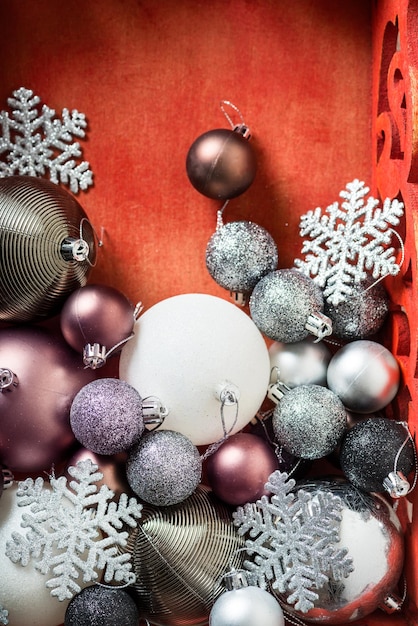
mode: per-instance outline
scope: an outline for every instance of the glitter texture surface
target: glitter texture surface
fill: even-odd
[[[74,398],[70,412],[70,423],[75,436],[82,445],[93,452],[106,455],[119,453],[131,447],[143,433],[144,427],[142,409],[142,399],[138,392],[130,385],[122,380],[110,378],[102,378],[94,381],[83,387]]]
[[[261,332],[273,340],[289,343],[304,340],[310,332],[305,328],[310,314],[322,313],[324,304],[321,290],[312,280],[294,269],[280,269],[266,275],[257,283],[252,293],[249,304],[251,317]]]
[[[277,246],[269,233],[263,228],[255,223],[244,221],[237,221],[225,224],[214,233],[208,243],[206,251],[206,266],[213,279],[221,286],[233,292],[250,292],[262,277],[277,268],[278,258]]]
[[[165,430],[148,433],[136,444],[130,452],[127,463],[127,479],[134,492],[144,501],[157,506],[166,506],[180,503],[194,492],[201,479],[202,464],[198,449],[187,437],[175,431]]]
[[[383,482],[390,472],[395,471],[395,458],[408,436],[406,429],[399,423],[384,417],[372,417],[360,422],[346,433],[341,444],[340,458],[341,468],[350,482],[358,488],[371,492],[385,492]],[[410,473],[414,466],[414,454],[412,442],[408,440],[401,452],[396,465],[396,469],[406,476]]]
[[[137,626],[139,622],[139,615],[136,605],[134,601],[127,592],[121,589],[111,589],[101,586],[90,586],[81,591],[78,595],[73,598],[66,611],[64,626]]]
[[[277,439],[285,449],[296,456],[308,459],[316,459],[328,455],[335,449],[344,433],[346,426],[347,415],[344,406],[338,397],[331,391],[323,386],[315,385],[301,385],[286,392],[275,408],[272,421],[273,429]]]

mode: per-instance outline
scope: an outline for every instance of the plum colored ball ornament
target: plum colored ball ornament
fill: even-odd
[[[64,626],[138,626],[139,620],[139,614],[136,604],[127,591],[120,589],[113,589],[101,586],[94,585],[84,589],[72,599],[66,610],[65,617]]]
[[[249,140],[249,129],[244,125],[239,125],[232,129],[215,129],[204,133],[195,140],[190,147],[186,159],[186,171],[190,182],[197,191],[206,196],[213,199],[225,200],[237,197],[246,191],[254,180],[257,168],[255,155]]]
[[[57,185],[47,180],[30,176],[11,176],[0,179],[0,321],[11,322],[25,322],[48,318],[57,313],[70,293],[86,283],[92,267],[96,260],[96,248],[94,232],[83,209],[71,194]]]
[[[86,448],[98,454],[107,455],[112,455],[128,450],[142,435],[144,428],[144,423],[142,407],[142,399],[137,390],[123,380],[109,378],[101,378],[86,385],[76,395],[72,403],[70,411],[70,424],[76,439]]]
[[[250,297],[249,305],[251,317],[256,325],[264,335],[276,341],[288,343],[301,341],[311,334],[321,338],[332,333],[331,321],[323,313],[324,301],[321,289],[312,279],[293,269],[280,269],[265,275],[256,285]]]
[[[103,485],[105,485],[114,492],[118,499],[122,493],[130,493],[130,488],[126,478],[126,467],[127,453],[122,453],[114,455],[99,455],[83,447],[75,451],[73,455],[68,459],[65,475],[68,481],[73,479],[69,473],[68,468],[76,466],[78,462],[90,459],[92,463],[98,466],[99,472],[103,474],[103,478],[96,482],[98,489]]]
[[[332,624],[343,624],[356,623],[380,608],[389,613],[400,607],[402,601],[396,596],[396,587],[401,576],[404,560],[404,540],[399,519],[390,504],[382,497],[377,494],[366,494],[348,483],[339,479],[331,480],[316,479],[300,483],[302,489],[316,494],[323,490],[330,491],[341,498],[343,503],[337,548],[345,548],[353,563],[353,571],[345,578],[337,582],[332,574],[328,582],[320,589],[315,589],[319,596],[315,603],[315,607],[304,613],[296,610],[290,605],[282,605],[287,611],[301,619],[305,623]]]
[[[290,388],[305,384],[315,384],[327,386],[327,370],[332,354],[327,345],[323,342],[315,342],[314,337],[308,337],[302,341],[291,343],[276,342],[272,343],[269,349],[270,361],[272,372],[272,377],[278,379]]]
[[[408,432],[403,424],[384,417],[370,417],[353,426],[344,436],[341,443],[340,456],[340,462],[342,470],[350,482],[360,489],[371,492],[383,492],[387,491],[394,497],[405,495],[409,488],[406,478],[415,467],[415,456],[414,445]]]
[[[206,265],[210,275],[218,284],[232,293],[241,294],[245,303],[244,295],[250,293],[258,281],[266,274],[277,269],[278,259],[277,247],[271,235],[262,227],[254,223],[246,221],[237,221],[224,224],[218,228],[209,240],[206,251]]]
[[[135,320],[135,308],[124,294],[115,288],[105,285],[90,284],[74,291],[67,299],[62,309],[60,320],[62,334],[70,346],[82,354],[84,364],[94,369],[98,368],[104,365],[110,353],[120,352],[120,346],[131,337]]]
[[[376,342],[364,339],[351,342],[339,349],[332,358],[328,366],[327,377],[328,387],[338,395],[346,407],[351,411],[358,413],[373,413],[379,411],[390,403],[397,393],[400,382],[400,370],[397,361],[390,351],[382,345]]]
[[[144,501],[158,506],[169,506],[183,501],[194,492],[200,482],[202,470],[202,461],[198,450],[190,440],[179,432],[164,430],[147,433],[129,452],[126,468],[127,480],[132,490]]]
[[[283,612],[278,602],[274,596],[267,591],[259,587],[253,586],[244,586],[240,588],[227,591],[216,600],[210,614],[209,621],[209,626],[284,626],[285,622]]]
[[[256,435],[249,433],[237,433],[225,441],[218,450],[206,459],[206,471],[208,483],[216,495],[225,502],[234,506],[241,505],[247,502],[254,502],[266,493],[265,486],[268,478],[280,465],[274,452],[267,442]]]
[[[291,454],[306,459],[317,459],[328,455],[335,449],[344,433],[346,426],[346,410],[340,399],[330,390],[323,386],[311,384],[298,386],[286,392],[275,407],[272,420],[273,429],[277,439]]]
[[[265,398],[270,376],[270,366],[267,346],[261,334],[248,315],[232,303],[214,296],[199,294],[185,294],[163,300],[142,314],[136,326],[135,335],[122,349],[119,372],[120,378],[135,387],[143,397],[155,396],[161,400],[168,413],[160,428],[181,432],[196,445],[206,445],[225,438],[225,430],[231,435],[239,431],[252,420]]]
[[[50,471],[52,465],[63,461],[75,440],[69,421],[70,407],[75,396],[82,387],[93,380],[95,376],[93,371],[84,369],[76,354],[61,337],[39,327],[22,327],[3,328],[0,332],[0,415],[0,456],[4,464],[13,471],[25,472]]]

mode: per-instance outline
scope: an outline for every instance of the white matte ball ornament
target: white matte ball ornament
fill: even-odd
[[[277,378],[286,385],[292,388],[304,384],[315,384],[326,386],[327,382],[327,369],[332,355],[331,352],[324,342],[315,342],[314,338],[308,337],[302,341],[291,343],[275,342],[270,346],[269,350],[271,369],[275,368],[276,374],[272,382],[276,382]]]
[[[135,326],[135,335],[123,348],[120,360],[120,377],[138,390],[142,397],[157,396],[168,410],[168,414],[159,430],[164,429],[181,432],[196,445],[207,445],[224,437],[221,415],[222,408],[226,429],[231,434],[239,431],[252,420],[265,398],[270,376],[270,363],[267,346],[260,332],[250,318],[233,304],[215,296],[199,294],[185,294],[166,299],[153,306],[140,317]],[[238,404],[228,401],[229,391],[238,400]]]
[[[328,387],[338,395],[343,403],[350,411],[365,414],[377,412],[389,404],[395,396],[398,390],[400,381],[400,370],[397,361],[390,351],[379,343],[368,340],[358,340],[347,344],[333,355],[328,367],[327,376]]]
[[[283,612],[277,600],[268,592],[256,586],[248,586],[226,592],[219,597],[214,604],[209,617],[209,626],[285,626]]]

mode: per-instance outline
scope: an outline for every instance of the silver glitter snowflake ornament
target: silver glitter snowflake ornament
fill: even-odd
[[[71,598],[82,589],[77,581],[81,574],[84,582],[95,581],[98,577],[97,569],[104,570],[104,580],[109,583],[112,579],[131,585],[136,579],[131,569],[130,554],[119,550],[127,545],[128,531],[120,530],[125,524],[133,528],[137,525],[136,519],[141,517],[142,505],[125,494],[121,495],[118,502],[110,501],[115,494],[103,484],[98,491],[96,483],[104,477],[94,463],[88,459],[68,468],[68,473],[75,478],[67,485],[66,477],[50,478],[50,489],[45,487],[43,478],[33,479],[29,478],[19,483],[17,494],[20,506],[30,506],[30,513],[23,514],[21,526],[29,529],[25,537],[17,532],[12,533],[12,539],[6,543],[6,555],[15,563],[28,564],[31,559],[36,559],[35,568],[43,574],[52,571],[53,577],[46,582],[46,586],[52,589],[51,594],[61,600]]]
[[[286,596],[286,602],[295,606],[297,610],[305,613],[314,607],[314,603],[319,597],[315,590],[323,587],[331,578],[336,581],[348,576],[353,569],[351,558],[347,556],[347,550],[334,547],[339,542],[339,529],[343,504],[340,498],[328,491],[320,491],[314,496],[301,489],[293,493],[296,482],[292,479],[288,479],[288,475],[277,470],[270,477],[264,488],[272,494],[269,498],[265,495],[255,503],[249,503],[237,509],[233,516],[239,535],[247,535],[246,544],[247,553],[254,558],[243,562],[253,583],[262,587],[271,582],[272,589]]]
[[[87,124],[84,114],[74,110],[62,109],[62,120],[55,118],[55,111],[44,104],[39,111],[40,98],[30,90],[23,87],[13,92],[13,97],[7,98],[11,112],[0,111],[0,125],[2,132],[0,139],[0,177],[17,175],[44,176],[49,172],[49,179],[56,184],[61,183],[69,187],[73,193],[87,189],[92,183],[92,172],[87,161],[76,162],[82,154],[79,143],[73,137],[84,138]]]
[[[397,226],[403,213],[403,203],[397,200],[386,199],[380,209],[378,200],[369,195],[366,202],[365,197],[370,191],[361,180],[356,179],[346,185],[346,189],[340,192],[343,203],[335,202],[327,207],[324,214],[319,207],[303,215],[300,222],[300,233],[302,237],[309,235],[310,239],[303,242],[302,253],[306,255],[304,260],[297,259],[293,262],[297,269],[314,280],[323,289],[324,297],[329,303],[335,306],[347,300],[352,292],[352,286],[365,280],[369,271],[375,280],[387,275],[397,275],[401,266],[396,262],[395,249],[389,246],[393,233],[391,226]]]

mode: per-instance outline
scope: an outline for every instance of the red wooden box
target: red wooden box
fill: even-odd
[[[217,203],[198,194],[191,186],[185,173],[185,156],[195,137],[212,128],[229,127],[218,104],[224,98],[239,107],[251,131],[258,162],[257,179],[247,192],[229,204],[224,218],[253,220],[268,229],[279,246],[279,267],[289,267],[300,253],[299,216],[310,209],[332,203],[347,183],[357,177],[370,186],[374,195],[400,197],[407,209],[399,233],[405,243],[405,259],[400,276],[386,282],[393,304],[385,340],[402,366],[403,386],[390,412],[408,420],[413,435],[418,422],[417,355],[417,269],[415,237],[418,203],[418,0],[131,0],[65,0],[2,0],[0,7],[0,108],[4,108],[13,90],[23,86],[33,90],[47,104],[59,112],[65,107],[85,112],[89,123],[88,139],[84,144],[84,156],[94,170],[94,186],[78,198],[97,230],[104,227],[104,245],[91,281],[107,283],[120,289],[134,302],[141,300],[147,308],[164,298],[181,293],[202,292],[227,297],[208,275],[205,265],[205,247],[216,226]],[[401,615],[376,614],[356,623],[362,626],[418,624],[418,531],[415,510],[407,523],[406,502],[399,506],[406,528],[408,597]],[[417,491],[407,498],[417,503]]]

